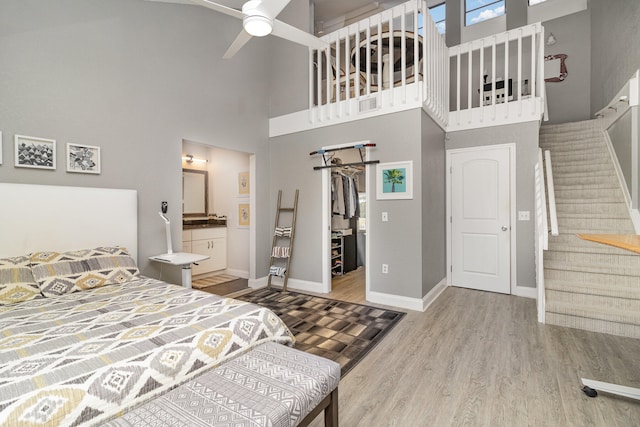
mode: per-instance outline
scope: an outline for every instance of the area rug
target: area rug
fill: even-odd
[[[341,365],[341,373],[343,377],[396,326],[406,313],[330,299],[289,291],[285,292],[275,289],[266,288],[235,297],[237,299],[254,303],[267,307],[273,311],[284,321],[296,338],[295,348],[333,360]]]
[[[230,275],[225,274],[217,275],[195,280],[192,283],[192,287],[196,289],[201,289],[210,287],[229,282],[238,279],[238,277]]]

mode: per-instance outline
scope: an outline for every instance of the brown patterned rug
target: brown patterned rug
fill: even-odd
[[[343,377],[370,351],[381,341],[384,337],[403,317],[406,313],[324,298],[295,292],[264,288],[234,298],[265,306],[273,311],[284,321],[296,338],[295,348],[336,361],[341,365],[341,373]]]

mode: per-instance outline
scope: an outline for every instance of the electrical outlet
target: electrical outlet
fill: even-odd
[[[382,273],[384,274],[388,274],[388,264],[382,264]]]
[[[382,220],[383,222],[387,222],[388,220],[388,212],[382,212]]]

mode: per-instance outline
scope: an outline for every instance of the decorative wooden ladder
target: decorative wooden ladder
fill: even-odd
[[[278,190],[278,196],[277,205],[270,263],[270,267],[267,287],[271,287],[273,276],[283,277],[283,291],[287,291],[287,285],[290,268],[290,264],[293,250],[293,242],[295,231],[297,209],[299,190],[295,191],[293,207],[281,207],[282,190]],[[292,217],[290,227],[284,227],[280,225],[280,214],[283,212],[292,212]],[[279,274],[279,271],[282,267],[276,264],[276,259],[286,259],[286,267],[284,267],[284,274]],[[278,246],[279,239],[288,239],[288,246]]]

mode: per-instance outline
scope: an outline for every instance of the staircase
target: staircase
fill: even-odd
[[[557,208],[559,236],[549,236],[549,250],[544,253],[544,275],[546,303],[546,323],[640,339],[640,255],[613,247],[583,240],[577,237],[575,233],[608,234],[635,234],[635,232],[604,136],[596,120],[589,121],[543,126],[540,133],[540,145],[543,150],[550,150]]]

